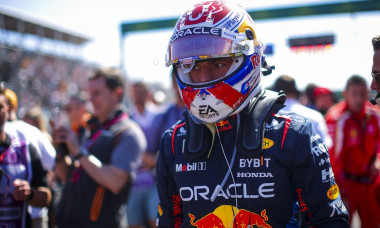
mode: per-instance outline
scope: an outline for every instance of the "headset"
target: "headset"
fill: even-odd
[[[375,105],[379,104],[380,106],[380,100],[378,100],[380,97],[380,93],[377,93],[376,97],[375,97],[371,99],[370,98],[370,102],[374,105]]]

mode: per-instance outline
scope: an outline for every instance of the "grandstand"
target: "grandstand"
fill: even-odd
[[[6,86],[17,93],[19,100],[19,116],[22,117],[27,109],[35,105],[40,105],[46,110],[51,110],[52,107],[65,105],[71,95],[78,95],[86,96],[85,89],[87,82],[87,77],[93,70],[96,66],[83,60],[82,54],[82,50],[85,44],[91,40],[89,38],[70,32],[53,25],[49,25],[45,22],[41,22],[37,19],[23,13],[4,7],[0,7],[0,80],[6,82]]]

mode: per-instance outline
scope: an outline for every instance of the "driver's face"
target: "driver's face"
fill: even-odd
[[[219,58],[211,59],[204,61],[196,62],[194,66],[190,72],[190,76],[193,83],[202,83],[212,81],[224,77],[230,68],[233,61],[233,58],[229,57],[225,58]]]

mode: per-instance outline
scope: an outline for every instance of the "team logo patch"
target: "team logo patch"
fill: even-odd
[[[333,185],[328,189],[327,193],[327,197],[331,200],[335,200],[339,195],[339,189],[337,185],[335,184]]]
[[[274,141],[270,139],[266,138],[263,139],[262,147],[263,149],[267,149],[271,148],[274,144]]]
[[[220,132],[221,132],[232,129],[232,125],[230,124],[228,120],[223,120],[221,121],[216,124],[217,126],[217,131]]]
[[[228,205],[221,205],[212,212],[207,214],[201,218],[196,218],[196,216],[190,213],[188,214],[190,219],[190,224],[194,227],[200,228],[207,227],[207,228],[212,227],[262,227],[271,228],[272,226],[268,224],[269,219],[266,213],[266,209],[262,209],[261,213],[257,213],[243,209],[237,209],[236,207]]]

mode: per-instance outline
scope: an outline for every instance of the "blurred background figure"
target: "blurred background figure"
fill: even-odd
[[[154,161],[153,155],[146,151],[144,154],[142,163],[137,172],[136,178],[133,184],[127,204],[126,215],[127,213],[127,223],[129,228],[136,228],[146,226],[151,228],[155,227],[155,223],[156,219],[158,202],[158,196],[154,171],[155,162]],[[150,129],[157,123],[153,123],[153,119],[157,113],[157,109],[153,108],[150,99],[151,90],[144,82],[135,82],[132,86],[132,97],[134,105],[131,111],[131,118],[139,124],[147,139]],[[149,145],[149,140],[146,141]]]
[[[5,94],[9,103],[9,117],[7,122],[5,125],[5,131],[10,134],[14,134],[18,136],[31,142],[37,149],[37,151],[40,155],[42,159],[42,164],[45,170],[51,170],[55,164],[55,160],[56,152],[52,144],[46,136],[42,133],[40,129],[22,120],[19,120],[17,116],[18,102],[17,96],[11,89],[6,89]]]
[[[373,98],[371,98],[371,103],[380,107],[380,35],[378,35],[372,38],[372,40],[373,51],[374,51],[373,57],[372,72],[371,71],[372,78],[371,87],[370,85],[371,90],[376,91],[374,92],[378,94]],[[379,206],[380,204],[380,183],[377,183],[376,192],[377,200]]]
[[[313,92],[314,94],[314,89],[317,87],[315,83],[308,83],[306,86],[305,90],[301,93],[299,99],[300,103],[310,108],[315,109],[315,102]]]
[[[91,120],[91,114],[87,111],[86,104],[86,100],[81,98],[78,94],[78,96],[72,96],[68,102],[64,107],[62,112],[58,107],[58,110],[53,110],[53,112],[59,111],[60,113],[52,113],[52,117],[51,121],[56,121],[60,122],[65,125],[70,126],[72,130],[76,133],[78,143],[81,144],[83,143],[87,136],[88,130],[90,130],[87,121]],[[64,182],[59,178],[59,172],[54,172],[50,177],[49,182],[54,195],[53,201],[50,210],[49,217],[51,221],[50,224],[54,225],[55,217],[55,212],[59,203],[61,196],[62,190],[64,186]],[[58,120],[59,117],[61,120]],[[54,120],[52,119],[57,118]],[[64,119],[67,121],[62,120]],[[62,123],[66,122],[68,123]]]
[[[314,109],[318,111],[323,115],[325,115],[326,114],[328,109],[336,103],[336,100],[333,93],[330,89],[323,87],[318,87],[318,86],[314,88],[313,93],[314,105]]]
[[[50,205],[51,199],[51,192],[46,183],[46,172],[43,167],[40,154],[28,138],[36,136],[29,134],[18,134],[14,129],[6,132],[5,128],[9,116],[10,102],[7,98],[3,81],[0,85],[0,156],[0,192],[1,198],[0,202],[1,220],[1,227],[15,227],[19,228],[34,227],[48,228],[47,212],[42,209]],[[9,93],[13,95],[13,101],[17,100],[14,93]],[[34,206],[28,210],[28,206]]]
[[[130,111],[131,117],[133,119],[138,123],[146,135],[151,125],[152,121],[154,117],[157,113],[157,110],[153,107],[156,107],[152,103],[150,99],[151,97],[150,93],[151,95],[150,87],[145,83],[141,81],[138,81],[133,83],[131,96],[133,100],[133,106]]]
[[[38,155],[44,169],[47,174],[48,179],[49,179],[55,164],[56,151],[49,139],[49,135],[44,126],[43,128],[43,124],[38,124],[35,120],[36,125],[41,127],[44,129],[45,133],[38,128],[22,120],[18,120],[17,114],[18,104],[18,99],[16,94],[11,89],[6,89],[5,94],[7,101],[9,105],[9,116],[8,120],[5,125],[4,129],[7,134],[18,137],[33,145]],[[37,228],[41,227],[44,228],[48,227],[49,220],[48,217],[48,207],[30,207],[28,209],[32,219],[32,228]],[[42,116],[42,111],[36,116],[40,115],[40,123],[43,123]]]
[[[285,108],[284,106],[283,110],[293,112],[302,115],[310,120],[317,132],[328,146],[331,146],[332,141],[328,133],[326,123],[324,118],[321,113],[313,109],[309,108],[302,104],[298,101],[300,94],[299,90],[297,88],[295,79],[291,76],[287,75],[280,75],[276,80],[273,86],[273,91],[278,91],[282,90],[286,95]]]
[[[78,96],[73,96],[66,105],[65,108],[71,129],[76,133],[78,138],[78,142],[81,144],[85,137],[86,129],[90,128],[89,127],[87,122],[91,119],[91,114],[87,111],[86,104],[86,100]]]
[[[26,112],[22,120],[37,128],[47,137],[50,142],[52,142],[52,138],[48,130],[47,125],[47,121],[43,113],[43,111],[41,107],[39,106],[34,106]]]
[[[66,227],[117,228],[121,226],[127,200],[137,169],[141,162],[143,153],[146,149],[146,139],[141,129],[128,115],[124,106],[125,90],[125,78],[118,68],[104,68],[96,71],[88,80],[89,99],[93,109],[93,115],[97,120],[98,124],[82,145],[79,145],[76,133],[68,126],[53,126],[53,141],[55,146],[66,145],[67,149],[66,154],[57,154],[56,172],[64,183],[60,200],[56,208],[55,219],[56,225],[61,228]]]
[[[147,149],[149,153],[154,155],[154,159],[149,163],[153,166],[155,166],[157,152],[158,152],[162,135],[164,131],[168,129],[179,120],[183,119],[183,113],[185,110],[185,106],[181,98],[178,88],[173,70],[172,69],[171,74],[172,89],[173,99],[171,103],[165,110],[161,112],[154,118],[153,123],[149,131],[148,136],[148,142]]]
[[[372,38],[372,44],[374,52],[373,56],[372,73],[371,71],[372,79],[370,88],[378,93],[377,94],[374,99],[373,97],[371,100],[372,105],[373,104],[376,104],[380,106],[380,35],[379,35]]]
[[[335,177],[341,191],[343,201],[349,211],[351,223],[353,214],[358,211],[361,221],[362,227],[380,227],[380,205],[376,202],[375,187],[380,181],[379,171],[380,167],[376,165],[379,161],[380,157],[380,117],[378,112],[369,101],[369,92],[366,81],[362,76],[354,75],[347,80],[345,90],[343,93],[344,100],[331,107],[325,116],[329,132],[333,140],[333,145],[329,150],[331,162]]]

